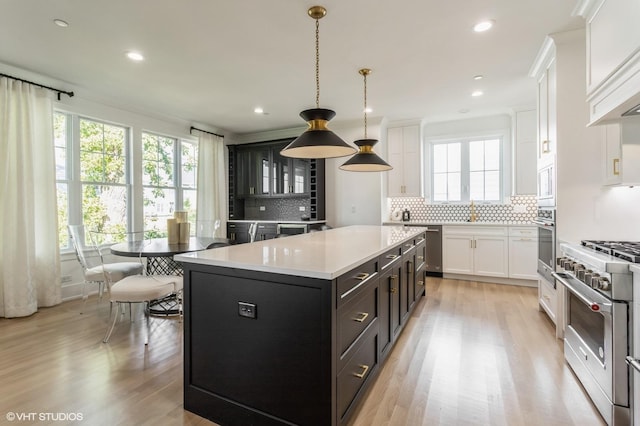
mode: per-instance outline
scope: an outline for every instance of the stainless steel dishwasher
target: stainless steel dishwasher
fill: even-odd
[[[442,268],[442,225],[429,225],[426,230],[426,274],[430,276],[443,277]]]

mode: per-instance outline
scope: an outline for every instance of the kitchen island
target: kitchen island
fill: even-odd
[[[426,256],[424,227],[351,226],[324,231],[180,255],[174,257],[184,265],[184,408],[222,425],[344,425],[375,377],[424,291],[424,265]]]

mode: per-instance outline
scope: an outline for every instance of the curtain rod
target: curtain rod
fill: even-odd
[[[224,138],[224,135],[216,134],[218,133],[210,132],[205,130],[199,129],[195,127],[191,126],[190,129],[190,135],[192,131],[195,130],[206,133],[217,136],[223,138]]]
[[[58,89],[47,86],[37,83],[23,79],[12,76],[6,74],[0,73],[0,77],[6,77],[15,80],[30,84],[35,86],[47,89],[52,91],[57,92],[57,96],[58,102],[60,99],[60,94],[64,94],[70,97],[74,97],[74,92],[71,91],[71,92]]]

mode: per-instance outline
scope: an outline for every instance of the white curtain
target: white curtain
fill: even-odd
[[[61,281],[57,215],[55,158],[54,154],[51,92],[8,78],[0,77],[0,317],[17,317],[30,315],[37,311],[38,307],[55,305],[61,302]]]
[[[198,223],[219,223],[219,227],[215,233],[215,237],[226,237],[226,171],[224,157],[224,138],[204,132],[199,132],[198,141],[198,147],[197,206],[196,219]]]

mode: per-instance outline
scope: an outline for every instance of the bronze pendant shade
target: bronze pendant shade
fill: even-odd
[[[309,125],[308,129],[281,151],[282,156],[297,158],[328,158],[341,157],[353,154],[357,150],[346,143],[334,133],[327,128],[327,122],[335,116],[335,112],[328,109],[316,108],[303,111],[299,114]]]
[[[367,138],[367,76],[371,73],[370,69],[364,68],[359,70],[359,74],[363,76],[364,80],[364,138],[354,142],[359,148],[358,153],[352,157],[339,167],[341,170],[359,172],[375,172],[392,170],[392,166],[387,163],[373,151],[373,146],[379,141]]]
[[[387,171],[393,168],[373,151],[373,146],[379,141],[375,139],[360,139],[353,142],[359,147],[359,152],[340,166],[340,169],[347,171],[362,172],[372,172]]]
[[[335,112],[329,109],[319,108],[319,20],[326,15],[326,9],[321,6],[313,6],[308,11],[308,15],[316,21],[316,74],[316,108],[303,111],[299,114],[308,124],[308,129],[283,149],[280,154],[287,157],[313,159],[314,158],[330,158],[346,156],[356,153],[356,149],[345,142],[333,132],[327,128],[327,123],[335,116]]]

